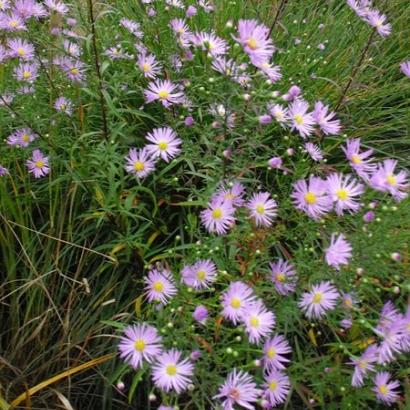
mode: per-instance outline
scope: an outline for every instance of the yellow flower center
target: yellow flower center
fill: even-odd
[[[37,168],[41,168],[45,165],[43,161],[39,160],[40,161],[36,161],[35,165]]]
[[[157,281],[153,283],[153,289],[158,292],[162,292],[164,289],[164,285],[161,281]]]
[[[408,332],[410,332],[410,322],[409,322],[406,327]]]
[[[380,386],[379,387],[379,391],[382,395],[386,395],[388,393],[388,389],[386,385],[384,384]]]
[[[239,298],[235,297],[233,298],[232,298],[230,303],[231,307],[235,309],[239,309],[241,306],[241,300]]]
[[[145,343],[144,340],[140,339],[137,339],[134,344],[135,350],[139,352],[141,352],[143,351],[145,347]]]
[[[197,272],[197,278],[202,281],[203,280],[204,280],[206,276],[206,272],[202,270],[201,270]]]
[[[260,323],[259,319],[255,316],[252,316],[249,321],[250,325],[255,328],[258,328]]]
[[[219,208],[215,208],[217,209],[214,209],[212,213],[212,217],[215,219],[220,219],[222,216],[222,210]]]
[[[76,67],[72,68],[71,67],[70,72],[74,75],[78,75],[79,73],[79,72],[78,68],[74,68]]]
[[[392,186],[396,186],[397,184],[397,180],[395,176],[391,174],[389,174],[386,178],[387,183]]]
[[[309,204],[311,205],[316,203],[317,202],[317,198],[315,194],[311,192],[307,192],[304,196],[305,201]]]
[[[177,371],[177,367],[174,365],[168,365],[165,370],[167,375],[169,376],[173,376],[176,375]]]
[[[317,292],[313,297],[313,303],[317,304],[321,302],[323,297],[322,293],[321,292]]]
[[[168,143],[164,141],[160,141],[158,144],[158,148],[162,151],[165,151],[168,147]]]
[[[265,210],[265,209],[263,204],[259,204],[254,208],[256,208],[256,212],[259,214],[264,214]]]
[[[18,47],[17,52],[19,56],[24,56],[26,54],[24,49],[23,48],[19,48]]]
[[[151,65],[147,63],[144,63],[143,66],[143,71],[146,73],[150,71],[151,69]]]
[[[339,199],[343,201],[347,199],[348,199],[349,195],[348,191],[345,189],[340,189],[336,191],[336,195]]]
[[[270,348],[269,348],[266,354],[269,359],[272,359],[276,357],[276,350],[272,347]]]
[[[285,280],[285,275],[281,273],[277,273],[276,276],[276,280],[280,282],[284,282]]]
[[[297,115],[294,115],[294,119],[297,124],[299,125],[303,125],[304,121],[303,116],[299,114],[295,114]]]
[[[377,20],[375,24],[376,29],[377,28],[380,28],[383,24],[381,20]]]
[[[269,384],[269,388],[271,391],[275,391],[276,390],[278,385],[276,381],[271,381]]]
[[[235,199],[235,195],[231,193],[228,192],[228,194],[227,192],[224,196],[224,198],[228,200],[232,200]]]
[[[31,72],[27,71],[24,71],[23,74],[23,78],[25,79],[29,79],[31,76]]]
[[[66,105],[65,104],[61,104],[60,107],[61,110],[65,110],[66,109]]]
[[[345,299],[344,302],[345,306],[350,307],[352,307],[352,303],[351,299]]]
[[[134,169],[137,171],[143,171],[145,167],[144,163],[140,161],[136,161],[134,164]]]
[[[283,119],[284,117],[284,113],[281,111],[279,111],[275,113],[275,118],[279,120]]]
[[[368,364],[366,360],[361,360],[360,359],[359,364],[360,369],[364,369],[363,370],[367,368],[367,364]]]
[[[180,27],[182,28],[180,28],[176,31],[180,34],[184,34],[185,32],[184,28]]]
[[[258,44],[256,40],[257,39],[251,38],[249,38],[246,42],[247,45],[250,49],[254,50],[258,48]]]
[[[25,142],[29,142],[30,140],[30,136],[26,134],[25,133],[22,137],[22,140]]]
[[[158,95],[160,99],[167,99],[169,96],[169,92],[165,90],[160,90],[162,91],[159,91]]]
[[[18,25],[18,21],[14,20],[13,20],[9,22],[9,26],[13,28],[17,27]]]
[[[362,161],[358,155],[354,154],[351,156],[351,160],[354,164],[358,165],[362,163]]]

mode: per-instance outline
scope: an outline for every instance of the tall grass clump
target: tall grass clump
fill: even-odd
[[[0,46],[0,121],[3,138],[0,148],[0,335],[0,408],[133,409],[324,409],[407,408],[410,397],[408,355],[410,350],[409,263],[410,215],[408,195],[410,61],[408,1],[220,1],[77,2],[15,0],[0,2],[0,26],[3,35]]]

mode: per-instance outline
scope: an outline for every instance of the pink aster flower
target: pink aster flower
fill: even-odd
[[[188,37],[192,35],[189,28],[184,19],[176,18],[172,19],[171,18],[169,25],[174,32],[177,36],[186,36]]]
[[[288,342],[283,335],[276,334],[266,341],[263,348],[263,354],[264,352],[263,360],[264,368],[269,370],[274,369],[282,370],[285,369],[285,365],[290,361],[288,358],[284,357],[293,351],[292,350]]]
[[[271,226],[273,218],[277,215],[277,202],[270,198],[270,194],[266,192],[261,192],[259,193],[255,193],[252,197],[247,203],[246,206],[250,212],[250,217],[255,221],[256,226],[260,226],[267,227]]]
[[[202,305],[200,305],[196,307],[192,315],[193,319],[199,323],[203,325],[205,324],[208,317],[208,311],[206,307]]]
[[[288,123],[290,119],[288,109],[283,106],[284,105],[276,104],[268,104],[268,109],[272,117],[283,127]]]
[[[11,5],[10,0],[1,0],[0,3],[0,11],[5,11],[9,9],[10,9]]]
[[[9,145],[21,147],[25,148],[29,146],[31,142],[38,138],[38,135],[33,132],[30,128],[23,128],[15,131],[7,138],[7,142]]]
[[[308,142],[304,144],[304,147],[306,151],[314,161],[321,161],[323,158],[323,154],[319,146],[311,142]]]
[[[155,386],[166,392],[175,390],[178,395],[185,390],[186,390],[192,379],[194,371],[194,366],[188,358],[181,360],[182,352],[172,348],[171,350],[163,352],[157,359],[156,363],[152,365],[152,376]]]
[[[139,68],[143,73],[146,78],[155,79],[162,69],[161,65],[158,63],[155,56],[151,54],[147,54],[143,53],[139,54],[137,60],[137,64]]]
[[[267,61],[266,61],[257,65],[257,67],[271,82],[272,83],[279,81],[282,77],[281,71],[281,67],[280,66],[276,66],[271,63]]]
[[[403,324],[403,320],[401,316],[398,320],[385,327],[382,331],[375,331],[382,339],[378,346],[378,363],[383,364],[389,363],[393,361],[396,355],[402,352],[403,330],[404,332]]]
[[[30,62],[21,62],[14,70],[14,76],[17,80],[22,81],[29,82],[33,82],[37,79],[39,74],[38,72],[38,68],[37,64]]]
[[[27,28],[25,24],[24,19],[16,13],[12,12],[11,14],[7,13],[0,13],[0,29],[11,32],[15,32],[23,30],[27,30]]]
[[[35,149],[32,154],[32,158],[28,160],[26,162],[29,172],[33,174],[35,178],[40,178],[46,176],[50,171],[50,169],[48,159],[39,149]]]
[[[354,308],[354,307],[357,303],[357,297],[355,293],[348,293],[342,292],[341,296],[342,300],[341,302],[343,308],[349,311]]]
[[[23,60],[30,60],[34,58],[34,46],[30,43],[20,38],[7,39],[7,45],[9,50],[8,53],[10,57],[15,57],[19,58]]]
[[[213,397],[216,399],[223,399],[222,404],[223,410],[234,410],[237,405],[245,408],[251,410],[255,408],[253,403],[256,403],[261,393],[251,376],[246,372],[234,369],[228,375],[226,380],[219,388],[219,393]]]
[[[290,390],[291,385],[288,376],[280,370],[272,369],[265,376],[265,380],[263,396],[270,404],[271,406],[275,407],[285,402]]]
[[[259,65],[270,60],[275,50],[272,41],[269,37],[269,29],[263,24],[259,24],[257,20],[245,20],[241,19],[238,23],[238,38],[234,39],[243,46],[244,50],[250,58],[253,65]]]
[[[146,135],[146,139],[152,143],[147,145],[146,146],[147,151],[151,154],[153,158],[161,157],[167,163],[181,152],[180,146],[182,142],[177,136],[174,130],[169,127],[163,127],[161,128],[156,128]]]
[[[136,37],[140,39],[144,38],[143,37],[143,33],[141,29],[140,23],[134,21],[126,18],[122,18],[120,21],[121,26],[123,27]]]
[[[210,260],[200,260],[191,265],[187,265],[182,269],[181,274],[183,282],[187,285],[195,289],[200,289],[209,288],[209,285],[213,283],[216,279],[217,271],[216,265]]]
[[[171,272],[165,269],[161,271],[156,269],[152,269],[144,279],[145,287],[145,293],[149,302],[153,302],[153,301],[161,303],[162,305],[166,305],[171,298],[177,294],[177,290],[175,286],[174,279]]]
[[[195,6],[192,5],[188,6],[188,7],[186,11],[186,17],[189,18],[190,18],[196,15],[197,13],[197,8]]]
[[[295,291],[297,278],[295,267],[290,263],[280,258],[277,262],[269,264],[271,272],[271,279],[275,286],[276,291],[281,295],[285,296]]]
[[[364,379],[369,371],[375,371],[375,367],[373,364],[377,362],[378,353],[377,350],[378,350],[376,345],[370,345],[359,358],[355,359],[356,358],[351,358],[351,360],[348,364],[354,365],[354,371],[351,383],[353,387],[361,387],[364,383]]]
[[[133,174],[139,178],[144,178],[150,174],[155,168],[155,160],[151,156],[145,147],[139,150],[132,148],[129,150],[129,154],[125,158],[126,161],[125,170],[129,173]]]
[[[325,315],[327,311],[332,310],[336,307],[337,301],[339,294],[336,288],[329,281],[325,281],[318,284],[312,286],[311,291],[303,293],[302,298],[298,305],[304,311],[306,315],[309,319],[320,318]]]
[[[33,0],[16,0],[14,3],[14,12],[20,16],[23,20],[27,20],[32,17],[37,18],[44,17],[48,14],[45,8],[40,4]]]
[[[342,148],[347,158],[350,162],[350,166],[355,170],[358,175],[366,181],[369,179],[369,175],[374,172],[375,168],[375,164],[371,163],[372,159],[368,158],[373,154],[373,150],[370,149],[364,152],[360,152],[360,138],[354,139],[348,139],[346,142],[346,146]]]
[[[192,36],[192,41],[194,45],[200,48],[204,51],[208,51],[210,55],[214,57],[225,54],[227,53],[228,47],[227,42],[223,39],[215,35],[215,33],[199,32]]]
[[[160,101],[164,107],[168,107],[174,104],[182,104],[184,100],[184,95],[182,91],[178,91],[179,85],[175,84],[168,80],[157,80],[154,82],[150,82],[147,89],[144,92],[145,99],[148,104],[156,100]]]
[[[231,283],[228,289],[222,293],[222,303],[223,307],[222,316],[232,321],[236,325],[242,318],[248,309],[251,303],[255,302],[255,296],[252,290],[249,286],[242,282],[238,281]]]
[[[391,380],[391,374],[387,372],[378,372],[374,378],[374,386],[372,389],[376,394],[376,398],[380,401],[389,406],[394,403],[398,401],[399,397],[399,393],[395,389],[400,387],[399,381],[395,380]]]
[[[403,74],[410,78],[410,60],[408,61],[403,62],[400,64],[400,68]]]
[[[402,332],[403,336],[401,342],[401,349],[406,352],[410,352],[410,303],[407,307],[407,308],[406,312],[401,321],[402,327],[403,327]]]
[[[290,120],[291,130],[297,130],[303,139],[307,137],[307,136],[311,135],[314,130],[313,126],[315,122],[314,118],[312,113],[308,113],[309,105],[307,102],[301,99],[296,99],[290,104],[289,109],[289,116]]]
[[[282,99],[289,102],[299,98],[298,97],[302,95],[302,91],[301,88],[296,85],[292,85],[287,92],[282,97]]]
[[[63,47],[65,52],[71,56],[74,57],[80,57],[81,53],[81,49],[79,45],[76,43],[65,39],[63,42]]]
[[[229,77],[236,77],[239,75],[240,69],[238,64],[232,59],[227,59],[226,57],[222,56],[216,56],[212,61],[212,68],[216,71],[220,73]]]
[[[235,209],[232,204],[232,201],[222,199],[213,199],[208,205],[207,209],[203,210],[200,214],[201,222],[210,233],[215,233],[219,235],[223,235],[227,233],[230,228],[234,225],[235,221],[234,215]]]
[[[377,32],[383,37],[387,37],[391,33],[392,29],[391,24],[387,23],[387,17],[379,12],[378,10],[372,10],[366,14],[366,20],[372,27],[376,28]]]
[[[334,119],[337,113],[331,112],[329,114],[329,107],[324,105],[321,101],[315,102],[315,107],[312,113],[314,121],[317,123],[325,135],[336,135],[340,133],[341,127],[339,119]]]
[[[119,345],[120,357],[123,359],[135,369],[141,368],[144,360],[151,364],[162,351],[162,340],[157,331],[153,326],[143,323],[129,326],[124,329],[124,335],[121,337]]]
[[[4,176],[8,174],[9,174],[9,173],[8,169],[0,165],[0,176]]]
[[[348,262],[352,255],[352,248],[349,242],[348,243],[343,234],[339,234],[337,237],[336,234],[332,234],[330,243],[329,247],[325,250],[325,258],[328,265],[333,267],[338,270],[340,270],[341,265],[348,265]]]
[[[241,316],[241,320],[245,326],[245,331],[247,332],[250,342],[259,345],[265,337],[266,337],[270,334],[275,325],[275,316],[273,312],[269,311],[261,300],[257,300],[254,302],[250,303],[244,312]]]
[[[64,113],[69,116],[71,116],[73,112],[73,104],[71,100],[63,96],[61,96],[56,99],[54,103],[54,107],[56,111]]]
[[[45,6],[49,8],[49,10],[63,15],[69,12],[69,8],[66,4],[59,0],[45,0],[44,2]]]
[[[64,58],[61,67],[68,79],[74,82],[81,82],[84,80],[85,76],[85,64],[81,61],[77,59]]]
[[[308,181],[302,179],[293,184],[294,190],[291,196],[292,199],[296,208],[304,212],[313,219],[318,219],[326,213],[332,208],[332,200],[328,193],[326,180],[325,181],[318,177],[311,175]]]
[[[402,170],[395,174],[395,169],[397,165],[397,160],[388,159],[383,161],[383,163],[379,163],[377,169],[370,179],[370,183],[373,188],[380,191],[390,193],[396,201],[400,201],[408,196],[408,192],[403,192],[410,188],[410,184],[408,182],[408,176],[406,171]]]
[[[328,189],[330,195],[335,204],[335,210],[338,215],[343,215],[344,211],[347,211],[351,213],[355,213],[360,209],[361,205],[358,201],[360,200],[360,195],[362,195],[364,191],[364,186],[357,181],[350,175],[345,176],[342,174],[333,173],[327,177]]]
[[[245,193],[245,189],[244,185],[238,182],[234,182],[232,186],[228,188],[223,186],[217,190],[217,192],[213,195],[212,199],[219,200],[217,199],[222,199],[226,201],[231,201],[234,207],[240,207],[244,205],[245,201],[243,198]]]

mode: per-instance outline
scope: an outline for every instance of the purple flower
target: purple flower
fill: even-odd
[[[227,233],[230,228],[234,225],[235,221],[234,215],[235,209],[232,204],[232,201],[220,198],[212,199],[207,208],[200,213],[201,222],[210,233],[216,233],[219,235],[223,235]]]
[[[157,80],[154,82],[150,82],[147,89],[144,92],[145,99],[148,104],[156,100],[160,101],[164,107],[168,107],[174,104],[182,104],[184,100],[184,95],[182,91],[177,91],[178,85],[174,84],[168,80]]]
[[[319,147],[315,144],[311,142],[308,142],[304,144],[304,147],[306,151],[314,161],[321,161],[323,158],[323,154]]]
[[[171,390],[175,390],[177,395],[187,389],[188,385],[191,381],[192,375],[193,377],[194,366],[187,357],[181,361],[182,352],[175,349],[163,352],[157,359],[157,362],[152,365],[152,376],[155,386],[166,392],[170,392]]]
[[[226,291],[222,293],[222,303],[223,307],[222,316],[232,321],[236,325],[242,318],[248,309],[251,303],[255,302],[255,297],[251,288],[247,285],[240,281],[236,281],[231,283]]]
[[[400,64],[400,68],[403,74],[410,78],[410,60],[408,61],[403,62]]]
[[[400,201],[408,196],[408,193],[403,191],[407,190],[410,186],[407,179],[408,177],[407,172],[403,170],[399,171],[396,175],[394,172],[397,165],[397,160],[388,159],[378,164],[377,169],[370,179],[370,183],[373,188],[380,191],[390,193],[396,201]]]
[[[402,331],[403,335],[401,342],[401,349],[404,351],[409,352],[410,350],[410,303],[407,307],[407,308],[406,312],[401,321],[403,327]]]
[[[280,258],[277,262],[269,264],[271,271],[271,279],[275,286],[276,291],[281,295],[285,296],[295,291],[297,278],[295,268],[291,263]]]
[[[300,180],[293,184],[294,190],[291,195],[296,208],[304,212],[312,218],[314,219],[318,219],[330,210],[332,206],[332,200],[328,193],[326,180],[325,181],[318,177],[311,175],[308,181],[304,180]]]
[[[257,64],[257,68],[266,76],[267,76],[271,83],[275,83],[276,82],[282,78],[281,70],[281,66],[276,66],[271,63],[267,61]]]
[[[145,287],[144,287],[147,298],[149,302],[153,302],[153,301],[161,303],[162,305],[166,305],[171,298],[177,294],[177,290],[175,286],[174,279],[171,272],[165,269],[161,271],[156,269],[152,269],[144,279]]]
[[[387,326],[382,330],[375,332],[383,339],[378,346],[378,363],[383,364],[392,362],[397,354],[402,353],[403,330],[404,332],[403,324],[403,320],[400,314],[400,318],[396,321]]]
[[[226,380],[219,388],[219,393],[213,397],[216,398],[223,398],[222,403],[223,410],[234,410],[234,405],[238,405],[250,410],[255,409],[253,404],[257,401],[261,391],[258,389],[256,384],[248,373],[241,370],[234,369],[228,375]]]
[[[44,3],[49,9],[49,10],[63,15],[69,12],[69,8],[66,4],[59,0],[45,0]]]
[[[9,9],[10,9],[11,6],[10,1],[11,0],[2,0],[0,3],[0,11],[5,11]]]
[[[243,46],[244,50],[248,55],[252,63],[257,66],[270,60],[275,50],[272,41],[269,37],[269,29],[263,24],[259,24],[257,20],[245,20],[241,19],[238,23],[238,38],[234,39]]]
[[[275,334],[272,338],[268,339],[265,343],[263,349],[264,356],[263,357],[264,368],[268,370],[275,369],[281,370],[285,369],[285,366],[290,360],[284,356],[292,352],[292,350],[288,342],[283,335]]]
[[[361,387],[364,383],[364,379],[369,371],[375,371],[375,367],[374,367],[373,363],[376,363],[377,359],[377,345],[370,345],[358,359],[352,358],[348,364],[354,365],[354,371],[352,379],[352,383],[351,383],[353,387]]]
[[[187,265],[182,269],[181,274],[183,282],[187,285],[197,290],[200,289],[209,288],[209,285],[213,283],[216,279],[217,271],[216,265],[210,260],[200,260],[191,265]]]
[[[192,41],[194,45],[200,48],[204,51],[206,51],[213,57],[219,56],[227,53],[228,47],[227,42],[223,39],[217,36],[213,33],[199,32],[192,36]]]
[[[343,215],[344,211],[352,213],[356,212],[360,209],[361,205],[358,201],[360,199],[360,195],[364,193],[364,186],[356,181],[351,175],[345,176],[342,174],[333,173],[327,177],[328,189],[330,195],[335,204],[335,210],[338,215]]]
[[[186,16],[187,18],[191,18],[193,16],[197,14],[197,10],[195,6],[192,5],[188,6],[188,7],[186,11]]]
[[[195,309],[192,316],[193,316],[193,319],[203,325],[205,324],[208,317],[208,311],[206,307],[202,305],[200,305],[195,308]]]
[[[353,293],[345,293],[343,291],[341,295],[342,299],[342,307],[349,311],[356,305],[357,301],[357,296]]]
[[[264,304],[261,300],[256,300],[248,305],[241,316],[241,320],[245,326],[245,330],[249,337],[250,342],[259,345],[265,337],[269,335],[275,325],[275,316],[273,312],[267,310]]]
[[[8,169],[0,165],[0,177],[3,176],[7,175],[9,173]]]
[[[375,171],[375,164],[370,163],[373,160],[368,158],[373,154],[373,150],[368,150],[360,153],[360,138],[354,139],[348,139],[346,143],[346,147],[341,147],[350,163],[350,166],[355,170],[360,177],[367,181],[369,178],[369,174]]]
[[[7,138],[7,142],[9,145],[21,147],[28,147],[31,142],[38,138],[38,135],[33,132],[30,128],[23,128],[15,131]]]
[[[304,311],[306,315],[309,319],[320,318],[325,315],[327,311],[332,310],[335,308],[339,294],[336,288],[329,281],[325,281],[313,286],[310,291],[303,293],[302,298],[298,305]]]
[[[23,20],[27,20],[32,17],[39,18],[47,16],[47,12],[43,5],[38,3],[33,0],[15,0],[14,5],[14,12],[20,16]]]
[[[157,62],[156,58],[153,54],[149,54],[141,53],[140,55],[139,53],[137,60],[137,64],[140,69],[143,73],[146,78],[155,79],[162,69],[161,65]]]
[[[309,104],[305,101],[301,99],[297,99],[291,103],[289,107],[289,113],[291,129],[292,130],[296,129],[298,131],[302,138],[306,138],[307,136],[311,135],[314,130],[313,126],[315,122],[314,118],[312,114],[307,112],[309,108]]]
[[[61,67],[68,79],[69,79],[74,82],[81,82],[84,80],[85,74],[85,66],[83,62],[76,59],[64,58],[62,62]]]
[[[15,57],[19,58],[23,60],[30,60],[34,58],[34,46],[30,43],[20,38],[7,39],[7,45],[9,50],[8,53],[10,57]]]
[[[29,172],[33,174],[35,178],[40,178],[46,176],[50,171],[50,169],[48,159],[39,149],[35,149],[32,154],[32,158],[28,160],[26,162]]]
[[[195,122],[193,117],[191,116],[189,116],[185,118],[184,121],[185,126],[190,127],[195,123],[193,122]]]
[[[23,19],[18,14],[14,12],[10,14],[6,13],[1,13],[0,16],[0,29],[11,32],[15,32],[23,30],[27,30],[27,28],[25,24]]]
[[[135,369],[141,368],[145,359],[148,363],[152,363],[162,351],[161,337],[158,334],[156,328],[144,323],[142,324],[128,326],[124,331],[124,335],[121,337],[119,345],[120,357],[123,359]]]
[[[131,59],[134,57],[131,54],[127,53],[122,49],[121,45],[117,45],[117,46],[110,47],[104,51],[104,54],[112,60]]]
[[[399,400],[399,393],[394,390],[400,387],[400,383],[396,380],[391,380],[391,374],[387,372],[378,372],[374,378],[374,386],[372,389],[376,394],[376,398],[380,401],[389,406]]]
[[[272,157],[268,162],[268,166],[271,168],[280,169],[282,167],[283,161],[281,157]]]
[[[286,94],[283,95],[282,99],[289,102],[296,99],[302,94],[302,90],[296,85],[292,85],[289,89]]]
[[[270,198],[270,194],[266,192],[262,192],[258,193],[255,193],[252,197],[247,203],[246,206],[250,212],[250,216],[258,227],[260,226],[267,227],[271,226],[273,218],[277,215],[277,206],[276,201]]]
[[[258,117],[259,124],[263,125],[267,125],[271,123],[272,121],[272,117],[270,115],[266,115],[266,114]]]
[[[352,255],[352,248],[349,242],[348,243],[343,234],[336,236],[336,234],[332,234],[329,247],[325,250],[325,258],[328,265],[333,267],[338,270],[340,270],[340,265],[348,265],[348,262]]]
[[[265,376],[265,380],[263,396],[270,404],[270,405],[275,407],[280,404],[285,402],[290,390],[290,382],[288,376],[280,370],[272,369]]]
[[[122,26],[137,38],[142,39],[143,37],[143,33],[141,30],[140,24],[139,23],[129,19],[123,18],[120,21],[121,26]]]
[[[386,22],[387,18],[386,16],[382,14],[377,10],[372,10],[366,14],[366,20],[372,27],[376,28],[377,32],[383,37],[387,37],[391,33],[392,29],[391,24],[390,24]]]
[[[144,178],[152,172],[155,168],[155,160],[151,156],[145,147],[139,150],[132,148],[129,150],[129,154],[125,158],[126,161],[125,170],[129,173],[133,174],[139,178]]]
[[[164,127],[162,128],[156,128],[152,130],[152,132],[147,134],[146,139],[153,144],[146,145],[147,151],[151,154],[153,158],[161,157],[167,163],[181,152],[180,146],[182,142],[177,136],[174,130],[169,127]]]
[[[231,201],[234,207],[240,207],[244,205],[245,201],[243,197],[245,193],[245,187],[240,182],[235,182],[232,186],[228,188],[223,186],[217,190],[217,192],[213,195],[212,199],[216,200],[221,199],[225,201]]]
[[[383,306],[383,307],[380,313],[380,317],[378,322],[376,328],[377,331],[382,332],[386,330],[393,324],[401,319],[401,314],[394,304],[390,301],[387,301]]]
[[[315,105],[314,111],[312,113],[314,121],[317,123],[325,135],[336,135],[340,133],[341,128],[339,119],[334,119],[335,115],[334,111],[329,113],[329,107],[324,105],[321,101],[317,101]]]
[[[59,97],[58,97],[54,103],[54,107],[56,111],[64,113],[68,115],[69,116],[71,116],[73,112],[73,106],[72,101],[63,96]]]
[[[370,211],[366,212],[363,216],[363,220],[368,223],[373,221],[375,218],[376,214],[372,211]]]
[[[71,56],[74,57],[80,57],[81,53],[81,49],[79,45],[66,39],[63,42],[63,47],[65,52]]]

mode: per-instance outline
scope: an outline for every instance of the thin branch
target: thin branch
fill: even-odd
[[[281,0],[281,2],[279,6],[276,14],[271,26],[267,37],[269,38],[271,35],[275,26],[288,0]]]

